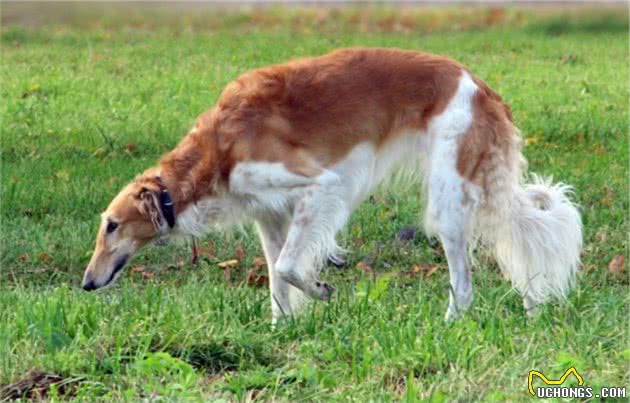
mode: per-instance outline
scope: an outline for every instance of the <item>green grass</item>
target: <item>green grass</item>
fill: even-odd
[[[134,400],[157,397],[166,400],[233,400],[516,401],[527,400],[527,372],[535,368],[554,378],[575,365],[589,386],[628,386],[630,351],[628,340],[628,272],[612,273],[606,268],[613,257],[628,254],[628,47],[626,11],[572,13],[568,17],[559,12],[415,9],[404,15],[391,10],[256,10],[235,13],[185,12],[176,15],[131,13],[118,19],[111,12],[34,26],[15,20],[4,20],[2,35],[1,97],[2,161],[0,319],[0,385],[16,382],[33,369],[55,373],[75,382],[71,394],[78,400]],[[507,100],[528,144],[524,151],[532,170],[574,185],[585,225],[584,267],[566,305],[547,305],[537,319],[527,320],[518,296],[501,277],[493,263],[483,258],[474,274],[475,302],[470,314],[454,324],[444,323],[449,275],[441,249],[421,235],[407,243],[396,240],[399,229],[420,221],[417,190],[379,194],[359,209],[339,239],[350,251],[348,269],[329,269],[324,275],[339,288],[330,304],[317,303],[296,321],[272,330],[267,288],[246,285],[245,274],[262,251],[249,226],[230,234],[211,234],[203,241],[206,255],[198,267],[190,267],[187,246],[149,247],[132,262],[150,274],[129,270],[116,287],[88,295],[79,288],[82,272],[90,256],[99,215],[120,187],[174,146],[200,113],[212,105],[224,85],[248,69],[349,45],[402,47],[448,54],[465,63]],[[242,260],[228,279],[216,263],[237,256]],[[409,274],[415,264],[439,267],[432,276]],[[356,266],[361,260],[370,261],[378,280]],[[63,393],[50,390],[51,399],[64,398]]]

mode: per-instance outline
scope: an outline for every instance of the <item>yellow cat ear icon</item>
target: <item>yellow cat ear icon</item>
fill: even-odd
[[[569,375],[573,374],[577,380],[579,386],[582,386],[584,383],[582,376],[578,373],[575,367],[569,367],[559,380],[552,380],[548,379],[545,375],[538,371],[534,370],[530,370],[528,377],[528,391],[532,396],[536,396],[533,386],[533,380],[534,376],[539,377],[545,384],[550,385],[559,385],[563,384]]]

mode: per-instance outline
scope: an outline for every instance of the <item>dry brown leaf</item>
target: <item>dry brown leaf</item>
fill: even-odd
[[[260,266],[254,266],[254,267],[249,269],[247,273],[248,273],[248,276],[253,274],[257,274],[260,270]]]
[[[42,252],[41,254],[40,252],[39,258],[40,262],[45,263],[49,263],[52,261],[52,257],[48,254],[46,252]]]
[[[256,400],[264,394],[265,390],[263,389],[253,389],[248,392],[248,396],[247,401],[252,401],[252,402]]]
[[[264,275],[260,275],[256,280],[256,284],[260,287],[265,286],[269,284],[269,280],[268,276]]]
[[[609,262],[608,269],[609,272],[614,274],[622,272],[625,266],[625,257],[622,255],[617,255]]]
[[[261,267],[266,265],[266,260],[262,257],[256,256],[258,257],[254,257],[253,261],[253,265],[257,268]]]
[[[77,383],[81,379],[64,378],[53,373],[46,373],[33,369],[22,379],[12,384],[7,385],[0,389],[0,398],[3,401],[25,399],[28,401],[46,401],[49,393],[53,385],[55,386],[57,391],[60,395],[68,397],[73,396]]]
[[[268,277],[264,275],[259,275],[259,268],[253,268],[248,271],[248,273],[246,281],[247,285],[259,287],[264,286],[268,284]]]
[[[436,254],[444,256],[445,254],[442,244],[440,242],[434,249],[434,251]]]
[[[145,271],[141,272],[143,278],[147,280],[153,279],[155,277],[155,273],[153,272],[152,272]]]
[[[424,274],[425,277],[429,277],[437,271],[438,267],[434,265],[432,265],[425,263],[420,263],[422,264],[417,264],[412,266],[411,270],[409,271],[409,275],[413,277],[420,274]]]
[[[374,270],[368,262],[364,260],[363,260],[356,264],[357,268],[371,275],[374,280],[376,278],[376,274]]]
[[[139,273],[144,272],[146,270],[146,266],[140,265],[139,266],[135,266],[130,269],[130,272]]]
[[[236,247],[234,255],[237,260],[239,261],[243,261],[245,258],[246,254],[244,249],[242,245],[240,244]]]
[[[206,258],[212,259],[216,258],[214,246],[212,242],[207,242],[209,243],[205,246],[198,247],[198,254],[201,256],[208,257]]]
[[[429,277],[438,270],[438,266],[434,266],[436,265],[432,266],[426,271],[425,276],[428,277]]]
[[[229,260],[218,263],[218,267],[222,268],[223,269],[230,268],[238,265],[239,261],[240,260],[233,259],[231,260]]]

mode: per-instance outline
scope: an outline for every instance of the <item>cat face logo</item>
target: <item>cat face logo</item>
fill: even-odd
[[[558,380],[548,379],[545,375],[538,371],[534,370],[530,370],[528,377],[528,391],[532,396],[536,396],[536,394],[533,385],[533,380],[534,376],[539,377],[546,385],[550,385],[555,386],[562,385],[570,374],[573,374],[577,380],[579,386],[582,386],[584,383],[582,376],[578,373],[575,367],[570,367]]]
[[[598,399],[603,398],[627,398],[627,387],[604,386],[596,393],[591,386],[584,386],[584,380],[574,367],[570,367],[558,380],[549,379],[539,371],[531,370],[528,376],[528,392],[534,397],[550,399],[559,398],[566,399],[566,398],[589,399],[594,397]],[[578,382],[578,386],[561,386],[572,373]],[[533,385],[534,376],[540,378],[545,385],[541,385],[535,389]]]

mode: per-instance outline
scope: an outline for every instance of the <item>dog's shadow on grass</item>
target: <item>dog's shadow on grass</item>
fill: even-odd
[[[225,340],[187,346],[175,346],[166,351],[173,356],[179,358],[187,362],[195,368],[208,374],[217,374],[225,372],[238,370],[244,367],[257,366],[268,366],[277,364],[278,358],[274,357],[260,345],[246,343],[241,343],[230,340]]]

